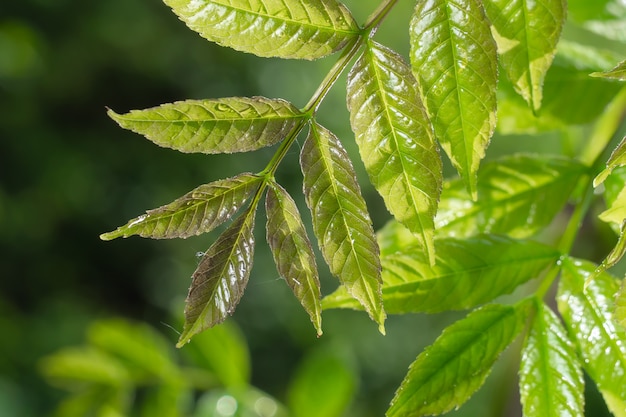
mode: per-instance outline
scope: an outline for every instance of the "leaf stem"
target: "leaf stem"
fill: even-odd
[[[363,29],[364,33],[367,33],[367,37],[370,38],[375,34],[378,28],[387,15],[390,11],[396,4],[398,0],[387,0],[382,2],[374,12],[367,19]]]

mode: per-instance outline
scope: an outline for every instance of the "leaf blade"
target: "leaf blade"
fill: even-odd
[[[618,80],[622,81],[626,81],[626,60],[619,62],[614,68],[610,70],[601,72],[594,72],[589,75],[593,77],[609,78]]]

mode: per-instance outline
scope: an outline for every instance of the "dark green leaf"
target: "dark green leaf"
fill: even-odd
[[[108,115],[122,127],[143,135],[157,145],[187,153],[202,153],[209,154],[245,152],[272,145],[282,140],[305,117],[292,104],[280,99],[234,97],[208,100],[191,100],[162,105],[157,107],[143,110],[135,110],[121,115],[109,110]]]
[[[523,303],[516,306],[488,305],[477,310],[445,329],[433,344],[425,349],[410,367],[409,371],[396,394],[387,413],[388,417],[413,417],[442,414],[460,406],[483,384],[497,358],[515,338],[522,329],[529,314],[529,303]]]
[[[210,41],[241,51],[255,54],[264,57],[296,58],[313,59],[324,57],[342,48],[348,41],[357,37],[359,33],[359,29],[348,9],[342,3],[333,0],[164,0],[188,27]]]
[[[101,239],[106,240],[135,235],[157,239],[168,238],[184,238],[209,232],[233,216],[257,188],[262,180],[261,177],[249,173],[245,173],[234,177],[202,185],[171,203],[153,210],[130,221],[125,225],[118,228],[114,231],[101,235]]]
[[[270,246],[279,273],[285,280],[309,315],[318,335],[322,335],[321,322],[320,284],[314,254],[296,204],[286,190],[276,183],[270,183],[266,200],[267,222],[267,240]]]
[[[468,309],[490,301],[501,295],[509,293],[521,284],[539,276],[544,269],[559,259],[559,253],[555,250],[539,243],[517,241],[506,237],[485,235],[462,240],[448,239],[437,239],[437,263],[431,267],[423,251],[416,247],[409,246],[382,258],[383,274],[383,298],[385,309],[390,314],[403,314],[413,312],[423,312],[432,313],[444,311]],[[336,292],[323,299],[323,308],[359,308],[342,286]]]
[[[593,183],[595,187],[604,182],[608,176],[612,173],[615,168],[626,165],[626,137],[624,137],[620,143],[615,149],[607,161],[605,169],[599,174],[594,179]]]
[[[612,69],[608,71],[599,72],[595,72],[589,75],[594,77],[598,77],[615,79],[623,81],[626,81],[626,59],[618,64]]]
[[[581,364],[576,354],[574,347],[561,323],[559,318],[546,306],[542,303],[538,302],[539,307],[525,342],[522,353],[519,384],[524,417],[578,417],[584,415],[584,381],[581,368]]]
[[[220,235],[216,242],[207,250],[192,277],[192,283],[186,300],[184,328],[176,347],[181,347],[195,335],[225,320],[227,316],[233,313],[236,306],[240,300],[248,281],[252,266],[255,241],[253,231],[256,210],[256,206],[252,205]]]
[[[479,0],[428,0],[418,1],[410,26],[411,52],[411,63],[431,118],[437,138],[466,183],[472,197],[476,199],[476,174],[496,124],[496,101],[497,63],[496,44],[492,37],[489,24]]]
[[[415,233],[428,255],[430,261],[434,262],[434,218],[441,189],[442,177],[442,165],[433,136],[432,127],[420,98],[416,83],[410,68],[398,54],[370,40],[364,53],[349,74],[347,94],[352,126],[362,158],[371,181],[383,198],[387,207],[394,217]]]
[[[383,307],[381,292],[382,283],[379,250],[367,208],[361,194],[353,167],[346,152],[337,138],[328,130],[317,124],[312,124],[311,129],[301,153],[300,161],[304,179],[304,188],[307,204],[312,213],[313,227],[323,255],[332,272],[347,289],[349,293],[361,303],[372,319],[378,323],[380,331],[384,332],[385,313]]]

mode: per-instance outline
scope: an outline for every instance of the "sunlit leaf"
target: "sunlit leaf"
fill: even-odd
[[[529,1],[521,0],[489,0],[484,2],[486,12],[493,26],[492,30],[497,44],[501,64],[516,90],[534,110],[538,111],[541,105],[543,80],[547,71],[552,63],[562,28],[565,22],[566,2],[562,0]]]
[[[497,63],[496,44],[492,37],[489,24],[479,0],[427,0],[418,2],[410,26],[411,52],[411,63],[431,118],[437,138],[466,183],[472,197],[476,199],[476,174],[496,124],[496,101]]]
[[[478,233],[503,233],[520,239],[533,235],[549,224],[557,213],[563,208],[579,179],[586,171],[586,167],[575,160],[553,156],[527,155],[512,155],[484,164],[479,174],[478,185],[478,201],[472,202],[461,181],[453,180],[445,183],[438,214],[435,220],[438,234],[444,236],[468,236]]]
[[[626,188],[623,188],[617,195],[614,200],[610,202],[610,205],[608,209],[601,213],[600,213],[598,217],[605,222],[620,226],[626,217]]]
[[[382,196],[389,211],[416,235],[426,250],[430,260],[434,262],[434,218],[441,189],[442,177],[442,165],[433,136],[432,127],[422,103],[410,68],[399,55],[385,47],[374,42],[369,42],[365,51],[348,76],[347,96],[351,122],[363,161],[372,183]]]
[[[192,277],[192,283],[186,301],[184,327],[176,347],[181,347],[195,335],[206,329],[224,321],[228,315],[232,314],[242,295],[246,286],[251,272],[255,242],[253,232],[256,209],[253,205],[228,227],[205,253]]]
[[[463,404],[484,382],[497,358],[516,337],[523,328],[530,311],[528,302],[514,306],[488,305],[477,310],[445,329],[433,344],[425,349],[410,367],[409,371],[396,394],[387,413],[387,417],[412,417],[442,414]]]
[[[321,318],[320,285],[314,253],[296,204],[286,190],[276,183],[271,183],[266,197],[267,225],[267,240],[270,246],[279,273],[285,280],[309,315],[318,335],[322,335]]]
[[[420,244],[415,235],[409,231],[406,227],[394,219],[392,219],[380,229],[376,232],[377,238],[381,253],[381,258],[392,254],[398,251],[402,251],[406,248]]]
[[[209,154],[246,152],[272,145],[282,140],[296,124],[300,123],[304,116],[295,107],[285,100],[260,97],[234,97],[206,100],[191,100],[171,103],[144,110],[134,110],[125,114],[118,114],[109,109],[108,113],[121,127],[143,135],[157,145],[187,153],[202,153]]]
[[[607,71],[590,73],[590,75],[594,77],[598,77],[615,79],[619,80],[626,81],[626,60],[619,62],[613,69]]]
[[[353,167],[346,152],[337,138],[328,130],[317,124],[312,124],[310,132],[303,147],[300,158],[301,167],[304,175],[304,188],[307,204],[312,213],[313,227],[323,255],[332,272],[347,289],[349,293],[363,305],[371,318],[379,324],[380,331],[384,332],[385,313],[383,307],[381,292],[382,280],[378,247],[369,215],[358,185]]]
[[[617,322],[624,328],[626,328],[626,280],[622,279],[622,282],[619,290],[616,296],[615,305],[615,310],[614,315]]]
[[[234,215],[258,187],[263,178],[249,173],[245,173],[226,179],[217,181],[200,186],[171,203],[156,209],[150,210],[145,214],[131,220],[125,225],[118,228],[114,231],[101,235],[102,240],[107,240],[135,235],[157,239],[168,238],[185,238],[211,231]]]
[[[431,267],[424,252],[414,245],[382,257],[383,275],[383,298],[385,309],[389,314],[402,314],[416,312],[434,313],[443,311],[468,309],[490,301],[501,295],[510,293],[519,285],[539,276],[543,270],[559,259],[559,253],[552,248],[538,243],[518,241],[502,236],[481,235],[477,237],[461,240],[449,238],[437,240],[437,263]],[[350,298],[344,288],[340,287],[336,292],[324,298],[323,308],[359,308],[358,304]]]
[[[524,417],[578,417],[584,415],[584,381],[580,362],[576,354],[574,347],[561,323],[559,318],[546,306],[542,303],[538,302],[539,307],[523,347],[519,377],[520,391]]]
[[[614,297],[619,288],[617,279],[606,273],[601,273],[585,285],[590,275],[594,273],[596,266],[589,262],[570,259],[564,261],[557,299],[559,311],[563,317],[571,337],[575,340],[578,353],[583,360],[585,370],[594,381],[602,394],[610,410],[617,416],[626,416],[626,330],[616,323],[613,316],[614,304]]]
[[[241,51],[255,54],[264,57],[296,58],[313,59],[324,57],[342,48],[348,41],[357,37],[359,28],[348,10],[342,3],[332,0],[164,0],[188,27],[210,41]]]
[[[608,160],[607,159],[606,168],[602,172],[595,177],[593,184],[595,188],[600,184],[604,182],[608,176],[612,173],[615,168],[626,165],[626,137],[624,137],[618,146],[614,150]]]

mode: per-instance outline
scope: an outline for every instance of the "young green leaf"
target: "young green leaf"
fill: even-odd
[[[489,24],[479,0],[429,0],[418,2],[410,25],[411,63],[431,118],[436,136],[456,168],[464,179],[472,198],[476,200],[476,174],[496,124],[497,55],[495,42],[492,37]]]
[[[113,231],[101,235],[101,239],[110,240],[120,237],[128,237],[134,235],[156,239],[173,238],[184,238],[209,232],[227,220],[234,215],[258,187],[263,178],[249,173],[244,173],[233,177],[202,185],[171,203],[156,209],[150,210]]]
[[[359,35],[359,29],[348,9],[341,3],[334,0],[164,0],[188,27],[210,41],[245,52],[264,57],[274,57],[304,59],[317,59],[337,51]]]
[[[598,77],[615,79],[623,81],[626,81],[626,59],[618,64],[612,69],[608,71],[600,72],[594,72],[590,74],[593,77]]]
[[[520,392],[524,417],[576,417],[584,415],[584,381],[580,362],[577,356],[573,345],[559,319],[548,307],[541,302],[537,302],[539,310],[535,316],[523,347],[519,377]]]
[[[232,314],[236,306],[239,302],[246,286],[251,272],[255,242],[253,232],[256,210],[257,206],[253,205],[228,227],[205,253],[192,277],[192,283],[186,301],[184,327],[176,347],[181,347],[195,335],[225,320],[228,315]]]
[[[477,237],[460,240],[449,238],[437,240],[437,263],[431,267],[424,253],[417,246],[408,247],[382,258],[383,274],[383,298],[385,309],[390,314],[401,314],[417,312],[435,313],[444,311],[468,309],[490,301],[501,295],[510,293],[518,286],[539,276],[543,270],[559,259],[559,253],[550,247],[530,241],[518,241],[502,236],[482,235]],[[358,304],[351,299],[342,286],[335,292],[323,299],[323,308],[358,308]]]
[[[442,177],[442,165],[433,136],[432,127],[418,93],[416,82],[409,67],[398,54],[383,46],[371,41],[349,74],[347,93],[352,128],[355,133],[361,156],[372,183],[382,196],[389,211],[417,236],[432,263],[435,259],[434,238],[434,218],[441,189]]]
[[[362,304],[372,319],[378,323],[380,331],[384,332],[385,313],[383,307],[381,292],[382,283],[379,250],[365,202],[362,197],[353,167],[347,154],[336,136],[322,126],[313,123],[301,153],[300,162],[304,178],[304,191],[307,203],[312,213],[313,227],[323,255],[332,272],[346,288],[348,292]]]
[[[563,317],[571,337],[576,341],[578,353],[583,359],[585,369],[603,395],[609,409],[617,416],[626,416],[626,330],[615,323],[613,317],[614,297],[619,287],[617,280],[607,273],[601,273],[585,286],[585,282],[594,273],[596,266],[589,262],[572,259],[566,259],[563,264],[563,270],[557,297],[559,311]]]
[[[412,417],[442,414],[463,404],[484,382],[497,358],[513,341],[522,329],[530,311],[529,303],[525,302],[515,306],[489,305],[474,311],[465,318],[446,328],[433,344],[424,350],[410,367],[409,371],[397,392],[386,415],[390,417]]]
[[[143,135],[157,145],[187,153],[202,153],[209,154],[246,152],[272,145],[282,140],[297,124],[302,122],[304,115],[291,104],[285,100],[260,97],[234,97],[206,100],[195,100],[181,101],[143,110],[134,110],[125,114],[118,114],[109,109],[108,115],[123,128]]]
[[[512,155],[485,164],[481,169],[478,182],[478,201],[471,202],[461,180],[453,180],[445,183],[438,214],[435,220],[438,234],[444,236],[468,236],[478,233],[502,233],[519,238],[528,237],[536,233],[551,222],[555,215],[563,208],[579,179],[586,171],[586,167],[573,159],[551,156],[527,155]]]
[[[267,240],[271,249],[275,263],[280,274],[285,280],[309,315],[318,335],[322,335],[321,322],[321,301],[320,284],[314,254],[296,204],[286,190],[276,183],[270,183],[266,199],[267,225]]]
[[[616,147],[607,161],[606,168],[595,177],[593,183],[594,187],[596,187],[605,181],[608,176],[612,173],[615,168],[626,165],[626,138],[625,136],[617,147]]]

